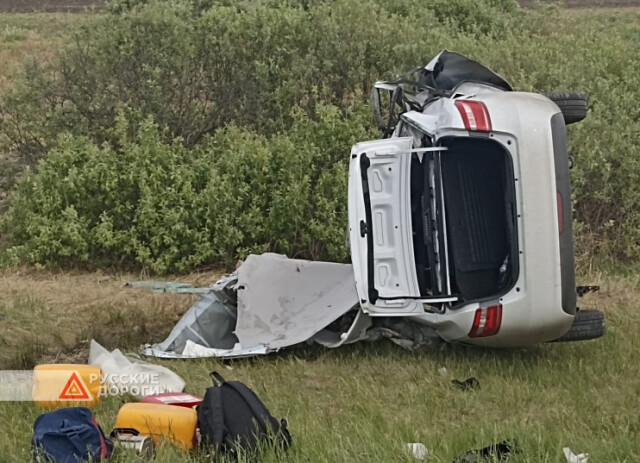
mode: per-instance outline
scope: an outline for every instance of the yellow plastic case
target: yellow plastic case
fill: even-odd
[[[100,391],[101,377],[101,369],[97,366],[82,364],[44,364],[34,367],[33,387],[32,392],[34,401],[46,408],[51,408],[75,406],[83,406],[90,407],[101,403]]]
[[[116,418],[115,431],[126,435],[126,429],[133,429],[141,436],[148,436],[152,438],[155,444],[160,444],[164,439],[180,448],[186,450],[194,448],[197,423],[197,413],[194,409],[179,406],[149,403],[128,403],[121,407]]]

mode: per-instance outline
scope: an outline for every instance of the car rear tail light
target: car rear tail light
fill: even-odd
[[[501,326],[502,310],[502,305],[489,306],[491,307],[477,309],[475,315],[472,327],[469,333],[469,337],[474,338],[491,336],[497,334]]]
[[[455,105],[459,112],[464,122],[465,129],[471,131],[490,132],[492,129],[489,113],[484,103],[476,101],[466,100],[455,100]]]
[[[563,200],[562,196],[559,191],[558,193],[557,191],[557,206],[558,222],[558,226],[559,234],[563,233],[564,224],[563,209]]]

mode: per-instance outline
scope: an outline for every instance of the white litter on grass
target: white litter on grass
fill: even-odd
[[[428,449],[424,444],[420,443],[409,443],[405,444],[405,450],[409,453],[415,458],[419,460],[424,460],[429,453]]]
[[[186,384],[182,378],[171,370],[165,367],[148,363],[125,355],[118,349],[110,352],[94,340],[91,340],[88,364],[100,367],[104,376],[101,386],[104,386],[109,395],[117,395],[126,393],[135,396],[142,397],[163,392],[182,392]]]
[[[438,371],[439,372],[441,376],[446,376],[448,372],[448,370],[444,367],[440,367]]]
[[[566,459],[568,463],[587,463],[589,458],[589,453],[583,453],[576,455],[569,447],[565,447],[563,450]]]
[[[181,358],[196,358],[219,357],[228,358],[239,357],[246,357],[256,355],[263,355],[270,351],[263,345],[257,346],[243,350],[238,342],[233,349],[220,349],[205,347],[191,341],[187,341],[184,349]]]

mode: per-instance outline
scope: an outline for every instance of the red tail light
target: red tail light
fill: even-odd
[[[463,120],[466,130],[472,131],[489,132],[492,130],[492,126],[488,110],[482,102],[467,100],[455,100],[455,105],[459,112]]]
[[[557,207],[559,234],[563,233],[564,224],[563,209],[563,201],[562,196],[559,191],[558,193],[557,191]]]
[[[480,337],[485,337],[495,335],[499,330],[501,325],[502,311],[502,306],[499,305],[477,309],[474,319],[472,327],[469,333],[469,337],[475,338]]]

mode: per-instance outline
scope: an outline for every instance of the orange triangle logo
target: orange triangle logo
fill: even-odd
[[[77,372],[73,372],[69,380],[63,389],[60,395],[60,400],[91,400],[86,387],[83,380],[78,376]]]

